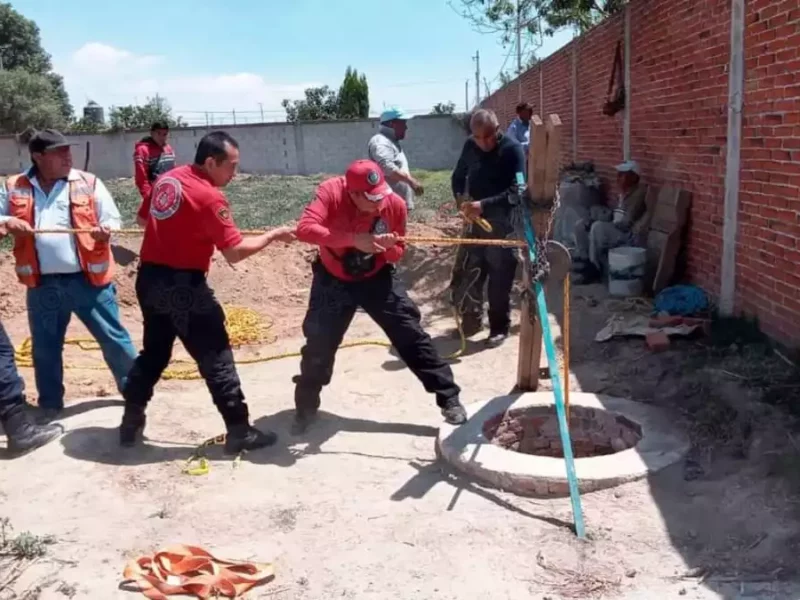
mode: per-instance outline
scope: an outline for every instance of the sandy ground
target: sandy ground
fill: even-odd
[[[302,439],[288,436],[296,357],[239,369],[256,426],[273,428],[282,437],[275,448],[248,454],[237,469],[213,449],[211,473],[193,478],[180,470],[196,444],[223,429],[202,381],[164,382],[150,407],[146,447],[124,452],[117,447],[116,430],[122,410],[103,371],[67,371],[70,405],[62,440],[18,460],[0,460],[0,516],[9,517],[16,531],[56,536],[47,556],[25,567],[12,585],[4,585],[15,561],[0,562],[0,599],[136,598],[118,587],[126,560],[175,543],[198,544],[220,557],[275,562],[276,581],[250,592],[249,598],[328,600],[336,598],[379,599],[656,598],[800,598],[795,563],[800,540],[795,501],[785,479],[768,472],[766,459],[786,440],[782,416],[732,380],[714,385],[715,398],[726,397],[757,412],[746,446],[734,452],[700,445],[692,459],[645,480],[582,497],[591,541],[579,542],[570,530],[572,516],[568,499],[529,499],[483,488],[453,474],[435,460],[434,441],[440,418],[432,398],[386,348],[364,347],[340,351],[333,383],[325,390],[322,421]],[[599,288],[575,289],[572,305],[572,389],[625,396],[671,409],[676,419],[690,427],[686,410],[690,398],[706,406],[706,388],[695,389],[699,374],[688,372],[680,357],[690,351],[692,342],[681,342],[662,355],[649,354],[641,340],[592,342],[613,308]],[[253,307],[273,318],[277,341],[260,349],[241,349],[239,357],[298,350],[303,341],[297,337],[308,288],[307,251],[295,247],[272,250],[233,272],[219,264],[211,277],[222,301]],[[453,367],[467,403],[510,392],[516,376],[516,337],[499,349],[482,350],[480,337]],[[404,269],[425,312],[425,323],[444,354],[456,349],[447,312],[438,302],[449,267],[450,250],[416,249]],[[18,343],[27,334],[19,289],[5,288],[3,320]],[[119,274],[119,293],[126,322],[138,340],[140,323],[132,297],[132,265]],[[348,339],[381,338],[383,334],[363,315],[358,315]],[[67,348],[69,359],[98,365],[98,354]],[[558,335],[561,312],[555,308],[551,322]],[[560,294],[552,293],[550,307],[560,307]],[[74,322],[69,336],[85,335]]]

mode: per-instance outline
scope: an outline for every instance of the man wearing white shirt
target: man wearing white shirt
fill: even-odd
[[[410,173],[408,160],[400,143],[405,138],[407,130],[407,122],[411,117],[399,108],[393,107],[383,111],[380,117],[380,131],[372,137],[368,144],[368,155],[371,160],[379,165],[384,174],[385,179],[393,191],[404,200],[409,211],[413,210],[415,195],[422,195],[424,190],[422,186]]]
[[[113,281],[114,265],[110,242],[110,230],[120,228],[121,218],[112,196],[98,177],[72,168],[71,144],[59,131],[45,130],[35,134],[28,143],[33,166],[26,172],[9,178],[0,185],[0,222],[15,239],[14,253],[17,277],[27,288],[27,303],[34,367],[41,421],[50,421],[58,416],[64,405],[62,351],[67,328],[73,313],[81,320],[99,344],[106,363],[112,372],[120,391],[137,354],[128,332],[121,323]],[[91,229],[90,233],[69,234],[57,233],[34,234],[32,229],[71,229]]]

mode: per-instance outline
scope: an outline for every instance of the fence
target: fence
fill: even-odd
[[[241,157],[240,166],[244,173],[294,175],[343,172],[349,162],[366,156],[368,139],[378,130],[377,119],[364,120],[337,121],[294,124],[280,123],[218,127],[230,132],[240,144]],[[453,169],[466,137],[463,126],[454,116],[440,116],[418,116],[409,122],[408,136],[403,145],[413,169]],[[130,177],[134,174],[132,157],[135,143],[148,132],[127,132],[68,136],[78,144],[73,154],[76,165],[83,166],[86,141],[91,141],[90,170],[102,178]],[[197,143],[208,130],[205,126],[173,129],[169,138],[181,165],[193,159]],[[0,173],[14,173],[30,164],[27,149],[19,145],[13,137],[0,138]]]
[[[506,124],[511,120],[520,95],[539,113],[558,113],[563,121],[563,160],[593,161],[602,177],[611,177],[614,164],[629,157],[640,162],[645,180],[654,184],[679,186],[694,192],[688,242],[688,276],[716,296],[722,308],[757,316],[765,332],[789,344],[800,344],[800,5],[794,0],[632,0],[623,13],[611,18],[537,65],[484,101]],[[628,109],[611,118],[601,114],[618,40],[624,48]]]

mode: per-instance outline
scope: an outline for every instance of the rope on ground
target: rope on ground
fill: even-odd
[[[257,311],[248,308],[225,305],[226,327],[233,348],[257,344],[266,345],[274,343],[278,337],[270,332],[273,323],[271,319],[262,317]],[[166,369],[161,377],[165,380],[195,380],[201,378],[194,361],[189,359],[173,359],[169,365],[187,365],[182,367]],[[14,351],[18,367],[33,367],[34,362],[30,336]],[[262,357],[243,358],[235,361],[237,365],[264,363],[289,358],[302,356],[300,351],[290,351]],[[67,338],[65,344],[76,346],[85,351],[99,350],[101,346],[92,338]],[[345,342],[340,345],[339,349],[366,346],[376,346],[390,348],[391,344],[387,341],[374,339]],[[78,365],[65,362],[64,369],[93,370],[108,370],[107,365]]]

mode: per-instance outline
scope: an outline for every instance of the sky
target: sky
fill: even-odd
[[[168,101],[175,116],[181,115],[190,124],[231,123],[235,110],[237,123],[267,120],[284,120],[281,100],[302,98],[304,88],[326,84],[337,90],[349,65],[366,75],[370,87],[370,114],[378,114],[386,105],[398,105],[415,114],[427,113],[435,103],[453,101],[459,111],[465,106],[465,81],[469,80],[470,108],[475,101],[475,53],[480,54],[481,92],[498,89],[500,69],[512,70],[516,62],[516,53],[503,48],[495,36],[479,33],[444,0],[296,0],[277,3],[273,0],[238,0],[226,5],[218,0],[148,0],[101,2],[94,0],[28,0],[11,2],[15,9],[38,24],[44,49],[51,54],[54,70],[62,75],[77,115],[90,99],[105,107],[107,116],[111,106],[142,103],[157,94]],[[543,59],[573,38],[569,30],[544,39],[536,54]]]

